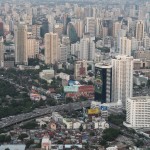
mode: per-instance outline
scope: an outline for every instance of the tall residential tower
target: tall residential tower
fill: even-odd
[[[124,55],[119,55],[114,59],[112,59],[112,100],[118,102],[119,102],[125,106],[126,106],[126,102],[127,98],[128,98],[132,97],[133,85],[133,57]]]
[[[23,64],[26,65],[28,64],[27,49],[27,26],[23,23],[18,24],[15,28],[14,32],[15,38],[15,63],[21,65]]]

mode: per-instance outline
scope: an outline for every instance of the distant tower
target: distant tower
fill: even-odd
[[[144,36],[144,22],[142,21],[138,21],[136,24],[136,38],[138,41],[142,41],[142,40]]]
[[[119,53],[125,55],[131,56],[131,40],[126,37],[120,37],[119,40],[120,45],[119,45],[118,49],[119,47]]]
[[[14,30],[15,38],[15,63],[18,64],[22,64],[26,65],[28,64],[27,53],[27,26],[22,23],[19,23],[21,24],[17,24],[19,25],[15,27],[15,32]]]
[[[113,25],[113,37],[115,37],[116,38],[119,31],[120,31],[121,27],[121,23],[119,22],[115,22]]]
[[[56,33],[49,32],[51,33],[46,33],[44,38],[45,42],[45,63],[48,64],[54,64],[57,60],[58,62],[58,43],[59,45],[58,40],[58,34]]]
[[[85,30],[86,33],[90,33],[90,36],[94,37],[95,36],[96,28],[96,23],[95,18],[91,17],[87,17],[86,20],[86,22],[85,27],[86,25]]]

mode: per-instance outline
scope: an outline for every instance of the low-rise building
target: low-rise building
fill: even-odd
[[[116,146],[112,146],[114,147],[107,147],[106,150],[118,150],[118,147]]]
[[[69,75],[65,73],[62,72],[58,74],[54,77],[57,78],[58,77],[62,79],[62,80],[66,80],[69,81],[70,79],[70,75]]]
[[[148,80],[148,77],[146,77],[143,75],[137,75],[137,74],[133,76],[133,83],[137,85],[142,85],[142,84],[146,85]]]
[[[50,142],[49,137],[45,136],[42,138],[41,147],[42,148],[44,148],[46,150],[51,150],[51,140]]]
[[[39,73],[39,77],[44,80],[45,80],[49,83],[51,83],[52,80],[51,80],[54,76],[54,70],[50,69],[46,70],[43,70],[43,71]]]
[[[104,129],[109,128],[109,124],[104,120],[106,119],[98,118],[94,118],[92,122],[93,122],[93,125],[94,129]]]
[[[0,150],[10,149],[11,150],[25,150],[26,145],[22,144],[13,144],[15,145],[7,144],[9,145],[5,144],[7,145],[0,145]]]

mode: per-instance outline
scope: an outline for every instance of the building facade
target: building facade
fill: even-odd
[[[59,34],[55,33],[49,32],[51,33],[46,33],[45,36],[44,41],[45,39],[45,63],[48,64],[53,64],[58,61],[58,35]]]
[[[119,55],[114,59],[112,59],[112,100],[120,103],[124,105],[125,107],[126,103],[127,98],[128,98],[132,97],[133,87],[133,57],[124,55]]]
[[[149,112],[150,108],[150,96],[142,96],[140,97],[136,97],[128,98],[127,101],[126,112],[127,110],[126,122],[124,122],[124,125],[128,127],[135,128],[149,128],[150,126],[150,110]]]
[[[25,24],[21,23],[20,24],[19,23],[17,27],[16,25],[14,32],[15,38],[15,63],[20,65],[24,64],[26,65],[28,64],[27,49],[27,26]]]
[[[112,66],[107,64],[106,64],[99,63],[95,64],[95,100],[101,101],[102,103],[111,102],[111,98],[112,84]]]

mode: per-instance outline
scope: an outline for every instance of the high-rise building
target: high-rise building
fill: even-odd
[[[61,37],[63,33],[63,24],[55,24],[54,29],[53,27],[53,32],[58,34],[59,37]]]
[[[119,55],[114,59],[112,59],[112,100],[120,103],[124,105],[125,107],[126,103],[127,98],[128,98],[132,97],[133,85],[133,57],[124,55]]]
[[[122,25],[121,22],[114,22],[113,25],[113,29],[112,34],[113,32],[113,37],[115,37],[116,38],[118,34],[118,33],[120,30]]]
[[[83,60],[87,60],[92,61],[95,59],[95,46],[94,39],[96,38],[91,38],[85,37],[81,39],[80,42],[79,55],[79,59]]]
[[[51,33],[46,33],[44,38],[45,42],[45,63],[48,64],[53,64],[58,61],[58,43],[59,45],[58,39],[58,35],[59,34],[55,33],[49,32]]]
[[[150,49],[150,37],[146,36],[143,38],[143,45],[146,50]]]
[[[140,22],[139,20],[136,24],[136,38],[138,41],[142,41],[144,36],[144,22],[140,20]]]
[[[120,42],[118,49],[119,47],[119,53],[125,55],[131,56],[131,40],[126,37],[120,37],[119,40],[119,44]]]
[[[33,38],[40,38],[40,27],[41,29],[40,25],[34,24],[36,25],[32,25],[32,32]]]
[[[35,58],[39,51],[39,41],[35,40],[37,39],[32,38],[28,38],[27,41],[27,52],[28,58]]]
[[[68,52],[67,54],[68,50],[68,47],[65,45],[61,44],[60,47],[60,51],[59,56],[60,54],[59,58],[60,62],[64,63],[67,62],[67,56]]]
[[[15,38],[15,63],[18,64],[23,64],[27,65],[28,64],[27,53],[27,26],[23,23],[18,24],[15,28],[14,32]]]
[[[0,40],[0,67],[3,67],[4,65],[4,48],[3,41],[3,37],[1,35]]]
[[[75,25],[76,30],[78,37],[81,37],[79,38],[83,37],[83,28],[84,30],[83,25],[83,21],[81,20],[77,20],[76,24]]]
[[[89,33],[91,34],[89,35],[94,37],[95,35],[95,31],[96,25],[95,18],[91,17],[87,17],[86,19],[85,26],[85,33]]]
[[[97,100],[103,103],[107,103],[106,102],[108,103],[111,102],[111,98],[112,84],[112,66],[108,64],[97,63],[96,65],[95,63],[95,100]]]
[[[142,128],[150,128],[150,110],[149,112],[150,108],[150,96],[142,96],[140,97],[135,97],[129,98],[127,99],[126,112],[127,116],[126,114],[126,122],[124,122],[124,124],[126,127],[135,128],[133,129]]]
[[[76,61],[74,67],[75,65],[74,70],[74,75],[76,79],[79,79],[86,76],[87,74],[87,61],[83,60],[81,61]]]

